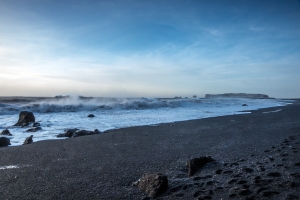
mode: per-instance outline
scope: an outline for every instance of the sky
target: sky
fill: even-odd
[[[267,1],[233,0],[125,0],[42,0],[0,0],[0,96],[38,96],[77,95],[103,97],[163,97],[186,96],[225,93],[259,93],[278,98],[300,98],[300,0],[271,0]]]

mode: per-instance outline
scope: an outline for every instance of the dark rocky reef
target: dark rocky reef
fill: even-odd
[[[100,134],[101,132],[97,129],[93,130],[95,131],[80,130],[76,128],[74,129],[69,129],[65,131],[66,132],[58,135],[56,136],[59,137],[67,137],[71,138],[71,137],[73,138],[83,136],[96,134]]]
[[[222,94],[207,94],[206,93],[205,98],[243,98],[260,99],[267,99],[271,98],[267,95],[263,94],[255,94],[239,93],[226,93]]]
[[[11,145],[10,140],[9,138],[4,137],[0,137],[0,147],[4,147],[10,145]]]
[[[19,126],[23,127],[28,126],[30,122],[35,122],[35,118],[32,112],[25,111],[21,111],[19,115],[19,119],[17,123],[13,126]]]
[[[168,189],[168,177],[160,173],[146,173],[136,182],[133,183],[133,185],[138,187],[141,190],[147,194],[152,197],[155,197],[161,194]]]
[[[25,131],[28,132],[36,132],[40,130],[42,130],[42,128],[40,127],[33,127]]]
[[[12,136],[12,135],[8,129],[6,129],[4,130],[0,133],[0,135],[3,135]]]

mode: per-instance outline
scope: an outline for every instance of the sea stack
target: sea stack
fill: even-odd
[[[17,123],[13,126],[19,126],[23,127],[28,126],[30,122],[35,122],[35,118],[32,112],[25,111],[21,111],[19,115],[19,119]]]

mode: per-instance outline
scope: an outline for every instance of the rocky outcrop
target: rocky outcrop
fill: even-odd
[[[0,135],[3,135],[12,136],[12,135],[8,129],[6,129],[4,130],[0,133]]]
[[[133,183],[133,185],[138,187],[141,190],[150,196],[155,197],[161,194],[168,189],[168,181],[167,176],[164,175],[160,173],[156,173],[150,174],[152,173],[146,173],[136,182]]]
[[[268,95],[262,94],[255,94],[239,93],[226,93],[222,94],[207,94],[206,93],[205,98],[243,98],[260,99],[268,99],[269,97]]]
[[[0,137],[0,147],[4,147],[10,145],[11,145],[10,140],[9,138],[4,137]]]
[[[195,158],[194,158],[187,162],[187,167],[189,168],[188,175],[189,177],[193,176],[195,172],[196,172],[202,167],[208,163],[211,162],[215,161],[215,160],[208,156],[203,156],[205,157]]]
[[[40,127],[33,127],[25,131],[28,132],[36,132],[40,130],[42,130],[42,128]]]
[[[69,129],[65,131],[65,133],[57,135],[57,137],[71,137],[69,138],[73,137],[72,138],[83,136],[96,134],[100,134],[101,132],[97,129],[93,130],[95,131],[80,130],[75,128],[76,129]]]
[[[40,127],[41,126],[40,123],[36,122],[31,126],[34,127]]]
[[[72,138],[83,136],[96,134],[94,132],[94,131],[80,130],[75,131],[72,135]]]
[[[69,129],[64,131],[66,132],[58,135],[56,136],[58,137],[72,137],[73,133],[78,130],[80,130],[76,128],[74,129]]]
[[[32,140],[33,136],[32,134],[31,136],[27,137],[24,142],[23,145],[30,144],[33,142],[33,138]]]
[[[25,111],[21,111],[19,115],[19,119],[17,123],[13,126],[19,126],[23,127],[28,126],[30,122],[35,122],[35,118],[32,112]]]

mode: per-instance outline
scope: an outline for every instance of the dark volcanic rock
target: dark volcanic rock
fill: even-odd
[[[35,122],[35,118],[32,112],[25,111],[21,111],[19,115],[19,118],[18,122],[13,126],[22,126],[20,127],[28,126],[30,122]]]
[[[75,128],[76,129],[70,129],[66,130],[66,132],[62,134],[57,135],[57,137],[71,137],[73,138],[83,136],[96,134],[100,134],[101,132],[97,129],[93,130],[95,131],[80,130]]]
[[[100,134],[101,132],[97,129],[95,129],[94,132],[96,134]]]
[[[10,140],[9,138],[4,137],[0,137],[0,147],[11,145]]]
[[[0,135],[5,135],[12,136],[12,135],[8,129],[6,129],[2,131]]]
[[[40,127],[41,126],[40,123],[36,122],[31,126],[34,127]]]
[[[31,128],[25,131],[28,132],[36,132],[40,130],[42,130],[42,128],[40,127],[35,127]]]
[[[23,145],[29,144],[33,142],[33,138],[32,140],[33,136],[32,134],[31,136],[27,137],[24,142]]]
[[[83,136],[90,135],[92,135],[96,133],[92,131],[82,130],[78,130],[74,132],[73,131],[72,138]]]
[[[90,115],[86,116],[92,118],[96,116],[93,114],[89,114]]]
[[[74,129],[69,129],[65,131],[65,133],[57,135],[57,137],[72,137],[73,133],[78,130],[80,130],[76,128]]]
[[[189,169],[188,174],[189,177],[194,176],[192,175],[202,167],[208,163],[211,162],[215,161],[215,160],[208,156],[203,156],[205,157],[195,158],[194,158],[187,162],[187,165]]]
[[[138,188],[147,194],[153,197],[157,196],[163,193],[168,187],[168,181],[167,176],[164,175],[160,173],[155,173],[153,174],[147,173],[145,174],[136,182],[132,184],[138,187]]]

